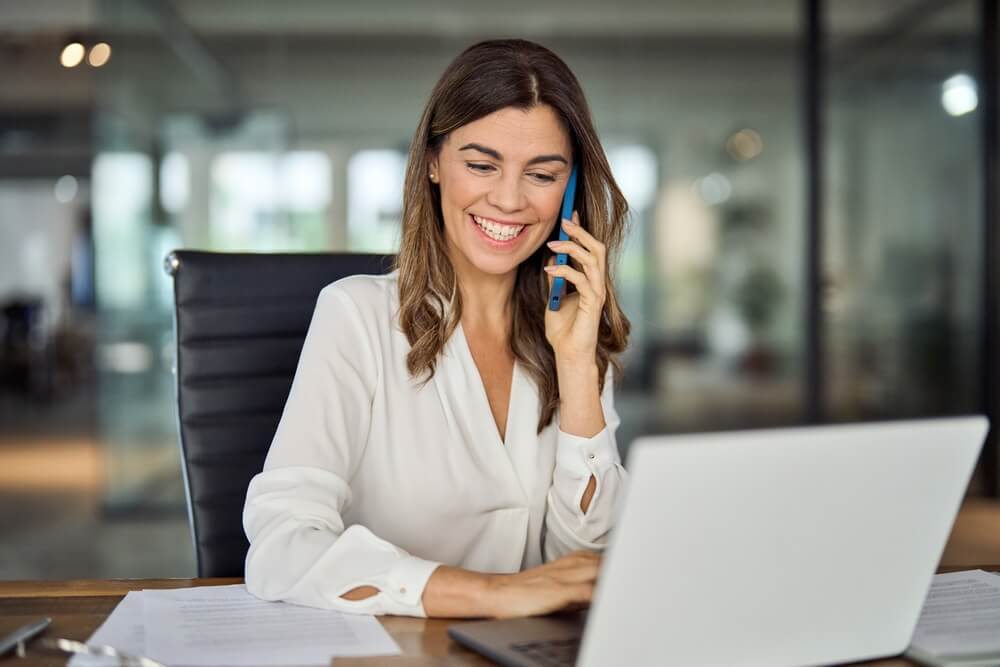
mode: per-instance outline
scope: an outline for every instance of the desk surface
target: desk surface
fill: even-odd
[[[0,581],[0,636],[41,617],[50,616],[54,620],[47,635],[84,640],[89,637],[128,591],[149,588],[172,588],[239,583],[239,579],[167,579],[163,580],[86,580],[55,582],[30,582]],[[405,655],[398,657],[337,659],[336,667],[479,667],[494,664],[452,643],[446,633],[450,620],[397,617],[380,617],[381,621],[400,646]],[[37,665],[63,665],[66,661],[57,655],[29,660],[0,659],[11,667]],[[901,667],[915,664],[900,658],[859,663],[871,667]],[[943,567],[941,571],[973,569],[978,566]],[[1000,571],[999,565],[980,566],[985,570]]]

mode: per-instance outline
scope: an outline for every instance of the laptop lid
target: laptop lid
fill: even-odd
[[[578,664],[584,667],[607,665],[808,665],[852,661],[900,653],[906,648],[989,426],[984,417],[945,419],[640,438],[631,445],[626,466],[631,476],[621,515],[613,532],[584,635]]]

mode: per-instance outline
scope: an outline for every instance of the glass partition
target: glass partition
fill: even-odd
[[[829,2],[829,92],[826,177],[827,190],[823,302],[826,331],[827,413],[837,420],[872,419],[967,413],[981,410],[981,312],[983,281],[983,201],[976,72],[977,2],[964,1],[901,7],[890,1],[847,6]]]

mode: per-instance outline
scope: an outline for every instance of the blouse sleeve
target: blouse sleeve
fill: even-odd
[[[382,539],[361,525],[345,527],[342,514],[352,499],[348,483],[356,469],[369,432],[373,396],[379,374],[379,362],[358,307],[343,289],[331,284],[321,292],[304,344],[290,392],[262,471],[250,481],[242,520],[250,545],[244,568],[247,589],[264,600],[281,600],[297,604],[359,613],[426,616],[421,599],[426,583],[438,563],[418,558]],[[381,592],[364,600],[350,601],[339,596],[359,586],[372,586]]]
[[[618,452],[615,435],[620,419],[614,407],[612,369],[609,365],[601,397],[606,425],[604,429],[589,439],[565,433],[560,428],[557,433],[556,457],[552,485],[548,493],[543,546],[544,560],[549,561],[575,550],[585,549],[595,551],[603,550],[616,515],[616,504],[623,491],[627,477]],[[586,513],[580,509],[580,504],[592,475],[596,481],[595,489]]]

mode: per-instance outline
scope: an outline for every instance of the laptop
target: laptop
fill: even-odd
[[[589,613],[462,623],[449,627],[453,640],[505,666],[709,665],[746,666],[818,665],[865,660],[899,654],[907,647],[989,427],[985,417],[973,417],[639,438],[630,447],[627,463],[631,478],[607,549]]]

